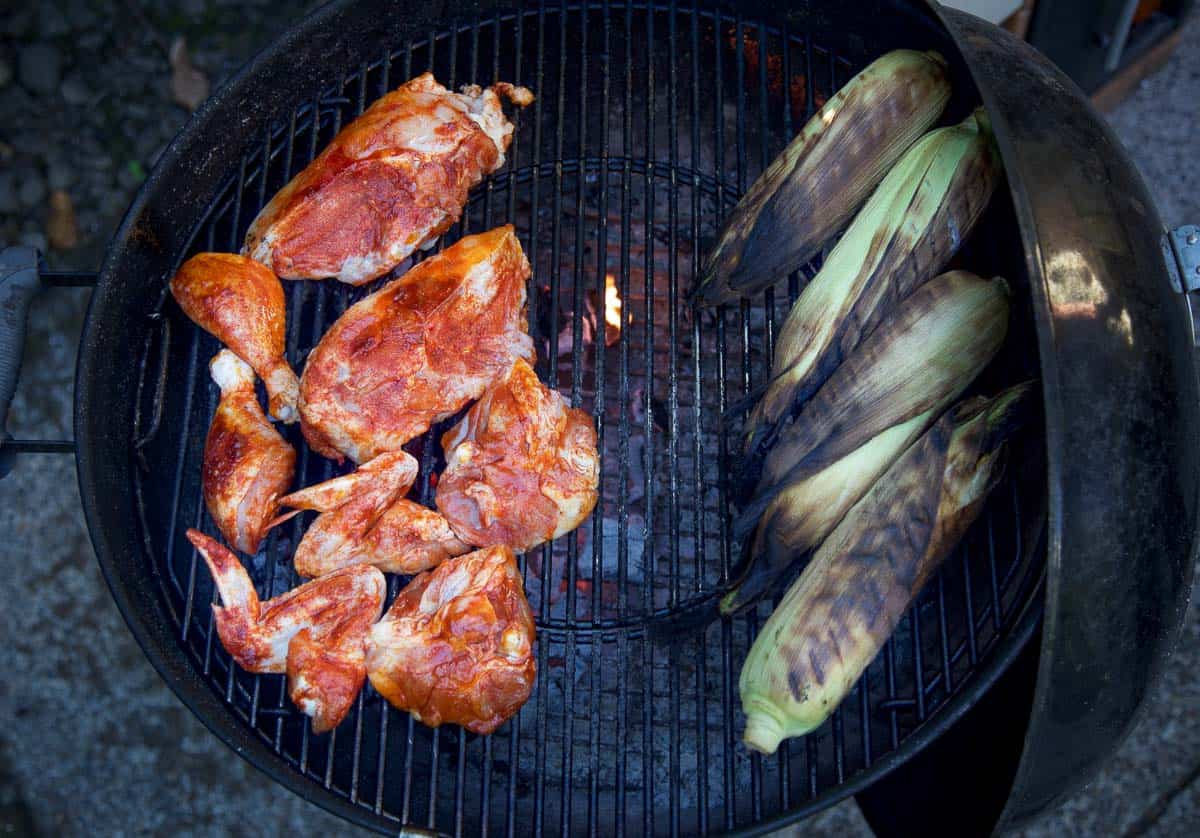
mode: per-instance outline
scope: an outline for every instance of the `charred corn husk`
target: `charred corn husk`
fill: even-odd
[[[964,271],[951,271],[927,282],[907,297],[887,320],[843,363],[782,433],[767,458],[757,489],[735,523],[734,536],[740,539],[755,531],[735,584],[719,605],[723,614],[731,614],[757,601],[795,561],[816,547],[900,454],[953,402],[995,355],[1006,335],[1009,312],[1007,283],[999,277],[988,281]]]
[[[705,304],[718,304],[757,291],[802,266],[848,220],[900,156],[938,119],[951,93],[945,61],[938,53],[897,50],[880,57],[832,96],[746,193],[726,222],[700,274],[696,295]]]
[[[986,206],[999,178],[999,162],[982,108],[958,125],[932,131],[911,148],[882,182],[794,305],[776,340],[774,360],[769,387],[748,418],[745,434],[746,483],[751,483],[760,462],[784,419],[817,391],[839,365],[897,303],[940,270],[956,252]]]
[[[880,649],[928,579],[961,538],[1002,473],[1003,446],[1025,412],[1032,385],[1023,383],[992,398],[971,398],[946,414],[909,448],[851,510],[823,544],[761,630],[743,666],[738,687],[747,722],[743,740],[751,748],[770,755],[784,738],[802,735],[818,727],[840,703]]]

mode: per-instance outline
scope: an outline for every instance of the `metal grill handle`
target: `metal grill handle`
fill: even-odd
[[[1160,243],[1168,270],[1169,280],[1174,291],[1183,294],[1193,323],[1193,342],[1200,347],[1200,307],[1193,298],[1193,292],[1200,290],[1200,225],[1186,225],[1165,232]]]
[[[22,452],[69,453],[74,451],[74,442],[69,440],[15,440],[8,436],[6,426],[9,409],[16,392],[22,360],[30,306],[35,295],[44,286],[89,286],[95,284],[95,274],[69,273],[59,274],[40,271],[38,250],[25,246],[11,246],[0,252],[0,480],[10,472],[16,454]]]
[[[34,248],[23,246],[6,248],[0,256],[0,477],[6,476],[11,469],[14,454],[7,444],[8,435],[5,429],[9,408],[16,391],[22,357],[30,304],[41,284],[38,269],[38,254]]]

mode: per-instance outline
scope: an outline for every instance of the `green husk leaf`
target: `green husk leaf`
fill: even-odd
[[[911,148],[883,181],[796,302],[778,335],[770,384],[746,422],[745,432],[746,468],[751,477],[778,433],[783,422],[812,396],[897,304],[948,263],[987,206],[999,178],[999,162],[982,108],[957,125],[932,131]]]
[[[738,688],[747,718],[745,744],[764,753],[773,753],[782,739],[811,732],[830,715],[870,663],[934,571],[959,542],[1002,473],[1004,443],[1020,423],[1030,401],[1032,385],[1026,382],[991,398],[970,399],[948,412],[897,460],[829,535],[762,629],[743,666]]]
[[[918,437],[988,364],[1005,339],[1009,314],[1008,289],[1003,279],[984,280],[964,271],[950,271],[921,286],[901,304],[894,317],[881,326],[835,373],[783,432],[767,459],[756,493],[735,522],[734,536],[741,540],[758,529],[732,591],[722,600],[722,611],[729,614],[754,602],[797,559],[816,546],[900,454]]]
[[[695,296],[704,304],[717,305],[760,290],[802,266],[840,229],[899,158],[941,114],[951,94],[945,59],[936,53],[897,49],[877,59],[828,100],[747,192],[731,214],[701,270]]]

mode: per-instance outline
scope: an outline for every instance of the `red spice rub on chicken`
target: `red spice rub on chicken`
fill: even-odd
[[[514,128],[501,110],[501,94],[522,107],[534,100],[528,89],[501,82],[485,89],[470,84],[455,94],[441,85],[427,72],[377,100],[363,114],[341,130],[320,155],[278,193],[258,215],[248,232],[242,253],[267,265],[286,279],[334,277],[355,286],[386,274],[418,248],[429,245],[461,217],[469,190],[503,165]]]
[[[590,414],[568,406],[561,394],[545,386],[525,360],[516,360],[506,376],[491,386],[456,426],[442,436],[447,465],[437,485],[436,504],[461,540],[477,546],[504,544],[523,552],[574,529],[592,512],[598,497],[599,462],[596,431]]]
[[[533,342],[527,333],[525,284],[532,270],[511,225],[463,238],[440,254],[423,261],[405,275],[350,307],[329,329],[309,357],[301,379],[300,410],[303,432],[311,447],[324,456],[364,463],[385,452],[399,450],[402,445],[480,396],[492,381],[506,373],[516,358],[534,358]]]
[[[367,672],[374,688],[395,706],[432,728],[450,722],[480,734],[489,734],[517,712],[531,694],[537,671],[533,656],[534,622],[512,551],[506,547],[492,547],[447,560],[433,570],[420,574],[402,591],[384,618],[371,628],[367,644]]]
[[[364,641],[369,627],[379,618],[386,593],[386,581],[379,569],[361,564],[349,566],[261,603],[248,574],[235,555],[211,538],[191,528],[186,535],[210,568],[223,604],[212,606],[215,624],[223,646],[245,671],[257,673],[288,673],[290,698],[312,719],[313,730],[318,733],[332,729],[345,717],[365,680]]]

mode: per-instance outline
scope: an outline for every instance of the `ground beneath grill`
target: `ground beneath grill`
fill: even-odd
[[[72,463],[67,457],[27,457],[0,486],[0,522],[6,571],[0,578],[0,637],[5,638],[8,664],[0,689],[0,718],[14,720],[0,731],[0,832],[54,834],[168,833],[175,834],[350,834],[351,828],[261,776],[205,730],[157,677],[123,624],[95,564],[82,519]],[[216,84],[312,4],[291,0],[187,0],[145,3],[142,17],[132,16],[130,4],[105,0],[72,0],[31,6],[0,24],[0,243],[39,242],[45,234],[45,197],[51,189],[65,189],[76,205],[81,241],[73,250],[49,253],[55,266],[93,268],[143,173],[188,115],[169,100],[166,46],[178,34],[186,34],[195,63]],[[1099,778],[1028,835],[1186,835],[1200,814],[1200,615],[1194,607],[1183,641],[1138,729]],[[1169,225],[1200,220],[1200,176],[1189,162],[1200,156],[1200,141],[1192,129],[1195,95],[1200,86],[1200,23],[1192,25],[1182,47],[1165,70],[1147,82],[1111,117],[1122,139],[1132,149]],[[24,378],[9,428],[20,436],[68,436],[76,339],[87,293],[62,291],[35,304]],[[804,823],[805,835],[869,835],[852,801]],[[30,92],[50,78],[49,94]],[[113,32],[111,20],[126,21]]]

